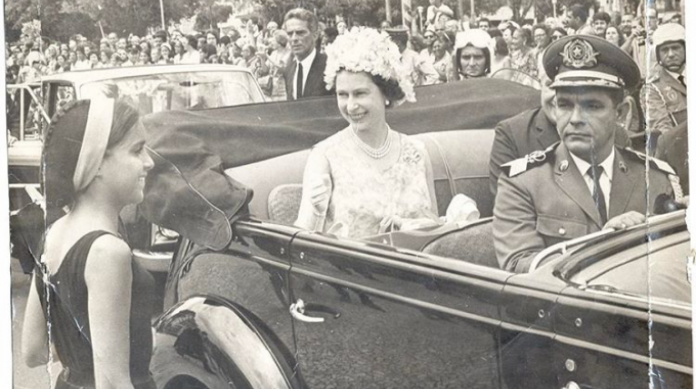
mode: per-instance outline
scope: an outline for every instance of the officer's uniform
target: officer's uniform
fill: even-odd
[[[499,181],[494,210],[493,231],[496,253],[501,268],[518,272],[526,271],[537,253],[548,247],[562,241],[579,237],[602,229],[604,224],[587,183],[569,151],[561,141],[543,151],[534,152],[524,158],[505,164]],[[569,36],[552,43],[544,57],[544,65],[548,75],[554,80],[551,88],[596,86],[610,88],[636,88],[640,80],[640,69],[626,53],[600,38],[587,36]],[[647,180],[645,156],[629,149],[615,147],[612,172],[609,182],[607,220],[630,211],[636,211],[644,214],[653,212],[655,201],[661,193],[672,197],[675,189],[669,175],[674,173],[667,163],[650,158]]]
[[[644,109],[649,131],[658,131],[663,133],[680,124],[686,122],[687,116],[687,101],[686,88],[681,82],[677,80],[665,69],[658,64],[655,76],[649,79],[643,89],[643,95],[646,106]]]
[[[648,79],[642,93],[645,104],[644,110],[649,130],[663,133],[687,121],[687,93],[685,84],[659,64],[655,66],[656,73]],[[685,42],[685,35],[683,26],[675,24],[669,24],[658,27],[654,34],[654,42],[656,49],[661,45],[668,42]],[[683,75],[675,75],[679,77]]]

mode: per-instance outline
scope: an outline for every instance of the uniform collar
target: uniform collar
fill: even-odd
[[[599,166],[602,166],[611,183],[613,176],[613,167],[615,156],[615,148],[613,148],[610,154],[603,162],[599,163]],[[569,151],[569,153],[580,173],[584,175],[591,168],[591,164],[580,158]]]

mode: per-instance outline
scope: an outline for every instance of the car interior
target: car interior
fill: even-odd
[[[494,131],[487,129],[436,132],[420,134],[413,136],[424,143],[429,153],[433,172],[433,184],[439,216],[444,215],[450,202],[455,195],[461,193],[475,201],[481,216],[479,220],[461,225],[421,231],[404,231],[393,233],[389,237],[379,236],[367,240],[433,255],[457,259],[489,267],[498,268],[494,250],[491,228],[493,201],[489,188],[489,155],[494,137]],[[256,163],[226,170],[226,174],[254,189],[254,196],[249,206],[252,215],[260,219],[291,226],[297,218],[302,194],[302,178],[309,150],[304,150]]]

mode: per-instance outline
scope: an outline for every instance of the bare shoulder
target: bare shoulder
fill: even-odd
[[[106,234],[96,239],[93,243],[90,250],[85,267],[85,279],[89,285],[90,282],[101,282],[108,279],[120,278],[125,276],[131,274],[132,257],[130,248],[125,241],[120,238],[110,234]]]

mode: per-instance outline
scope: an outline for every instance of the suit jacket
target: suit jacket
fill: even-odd
[[[689,195],[689,189],[688,154],[688,129],[687,122],[683,122],[677,127],[659,137],[658,140],[656,157],[669,163],[674,169],[679,179],[684,195]]]
[[[643,97],[640,102],[645,102],[646,106],[643,107],[649,131],[658,131],[663,133],[680,124],[687,121],[687,99],[686,88],[681,82],[676,79],[662,67],[658,65],[654,68],[657,70],[655,75],[648,79],[642,91]]]
[[[505,174],[501,175],[494,209],[493,232],[496,254],[501,268],[519,272],[526,272],[535,255],[551,245],[601,230],[603,226],[589,189],[565,146],[561,143],[553,149],[545,153],[546,157],[543,161],[531,164],[526,171],[512,177]],[[612,185],[609,200],[608,219],[633,210],[645,214],[653,212],[655,200],[659,194],[673,195],[672,187],[666,171],[658,169],[653,160],[647,180],[645,162],[637,153],[617,147],[613,171]]]
[[[314,96],[321,96],[333,94],[331,91],[326,90],[326,84],[324,81],[324,73],[327,58],[325,54],[317,52],[308,73],[307,80],[303,89],[303,94],[302,98]],[[288,100],[294,100],[293,96],[296,82],[295,77],[295,73],[297,66],[297,61],[293,58],[286,70],[284,74],[286,91]]]
[[[498,179],[501,173],[501,165],[523,157],[536,150],[544,150],[561,139],[555,126],[540,107],[532,110],[525,111],[513,117],[501,122],[496,126],[494,141],[490,155],[489,170],[489,183],[491,192],[495,198],[497,191]],[[616,131],[615,142],[616,146],[628,146],[630,141],[626,131]]]
[[[535,150],[543,150],[560,140],[555,124],[551,122],[541,108],[536,108],[521,113],[498,124],[495,129],[495,137],[490,155],[489,170],[489,180],[491,193],[496,196],[498,181],[501,171],[501,166],[506,163],[521,158]]]

